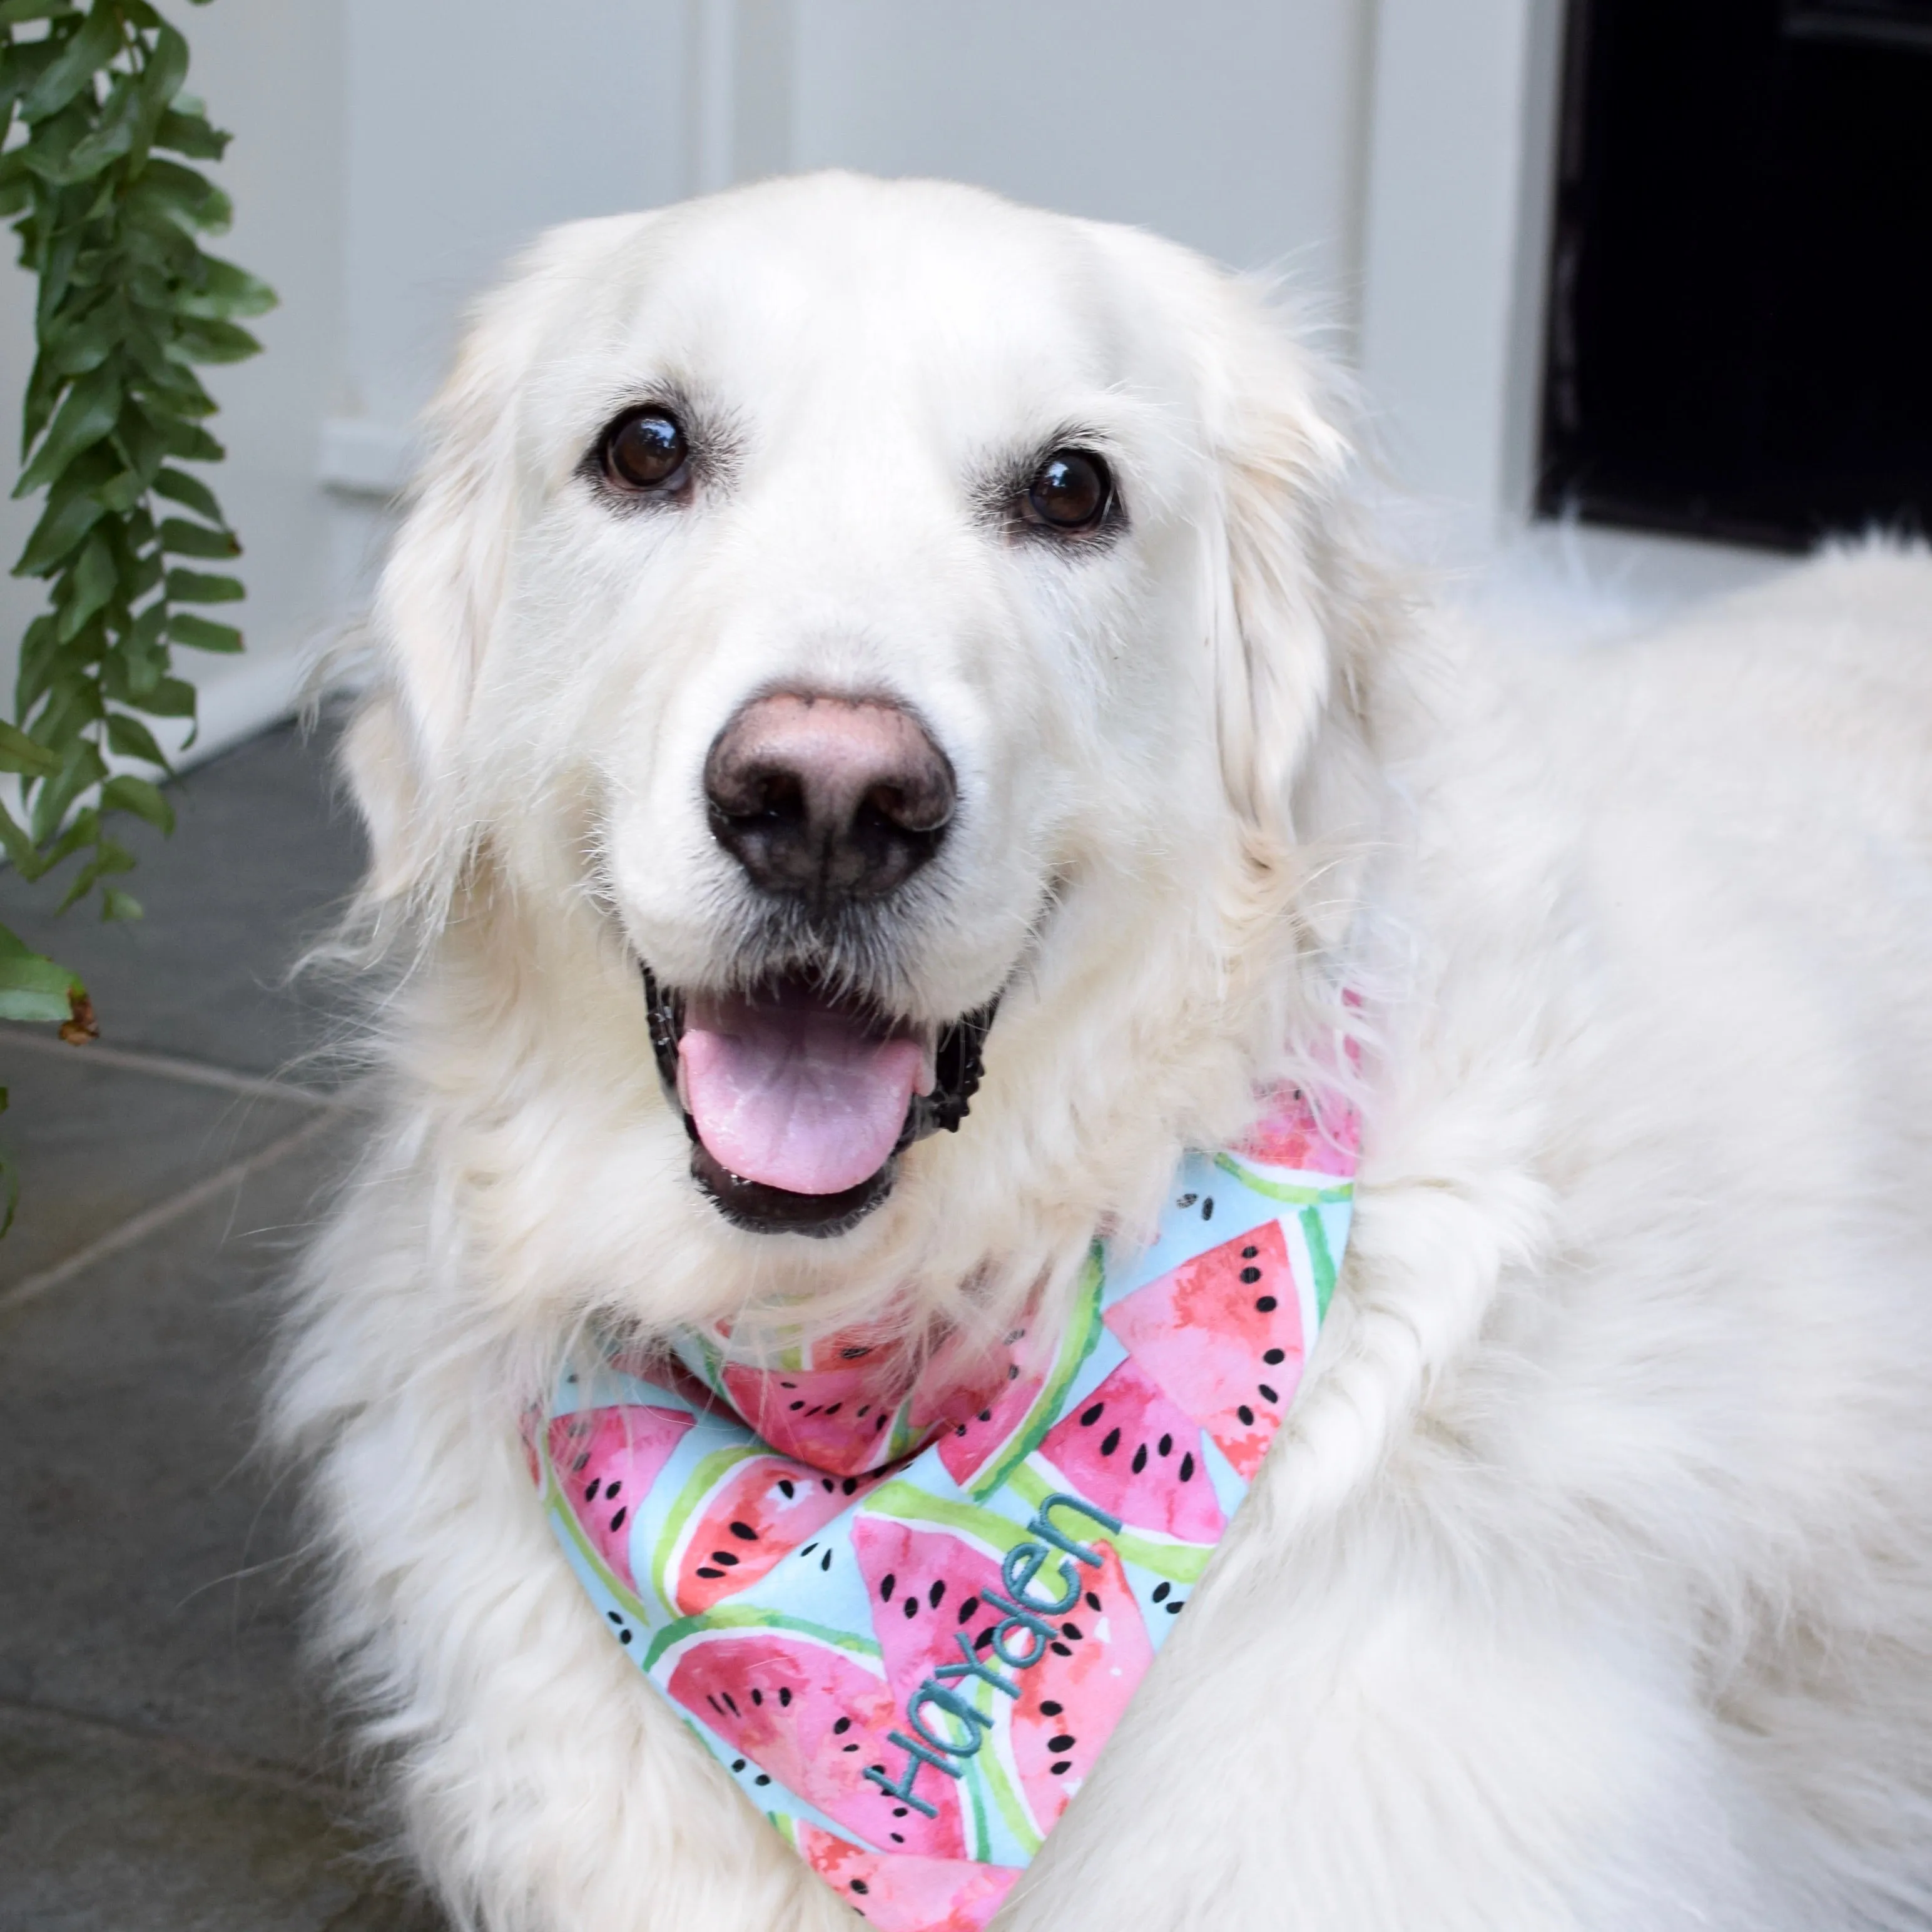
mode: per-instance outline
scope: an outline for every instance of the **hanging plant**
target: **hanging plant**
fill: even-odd
[[[240,631],[205,614],[244,596],[238,580],[218,568],[241,550],[211,489],[182,464],[218,461],[224,452],[204,425],[216,409],[194,365],[242,360],[260,349],[236,319],[265,312],[275,297],[257,278],[202,251],[197,238],[228,226],[229,200],[189,162],[220,159],[229,140],[182,91],[190,59],[185,39],[144,0],[0,0],[0,220],[12,219],[22,266],[37,278],[36,358],[25,398],[20,497],[45,494],[44,510],[14,571],[49,584],[49,607],[23,636],[10,724],[0,723],[0,770],[18,775],[21,816],[0,805],[0,847],[29,880],[70,866],[59,909],[94,897],[106,920],[138,918],[141,907],[120,883],[135,861],[113,832],[130,815],[169,832],[173,812],[154,781],[170,771],[148,720],[194,720],[195,691],[176,669],[173,650],[238,652]],[[95,1018],[80,979],[0,927],[0,1018],[58,1022],[70,1042],[92,1037]],[[0,1154],[0,1234],[11,1220],[16,1180]]]

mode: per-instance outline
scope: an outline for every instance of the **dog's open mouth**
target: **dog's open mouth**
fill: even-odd
[[[752,1232],[841,1234],[883,1202],[892,1190],[898,1152],[924,1134],[958,1127],[980,1078],[982,1047],[994,1011],[992,1004],[942,1027],[890,1021],[802,976],[780,977],[748,993],[679,992],[662,988],[646,967],[643,973],[658,1066],[668,1093],[679,1106],[693,1144],[692,1175],[727,1219]]]

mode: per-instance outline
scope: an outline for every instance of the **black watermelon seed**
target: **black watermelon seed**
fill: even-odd
[[[1244,1426],[1252,1426],[1255,1419],[1253,1412],[1249,1406],[1244,1404],[1238,1406],[1237,1413]]]
[[[734,1717],[742,1716],[740,1710],[730,1694],[728,1691],[720,1694],[725,1705]]]
[[[1070,1621],[1062,1625],[1062,1634],[1069,1640],[1073,1641],[1081,1641],[1084,1635],[1078,1626]]]
[[[842,1347],[840,1352],[842,1360],[853,1360],[863,1358],[871,1352],[870,1345],[853,1345]]]
[[[1132,1473],[1138,1474],[1144,1470],[1148,1459],[1147,1445],[1144,1443],[1137,1447],[1131,1466]]]
[[[958,1621],[962,1625],[969,1622],[979,1607],[980,1599],[976,1595],[969,1597],[960,1605],[958,1613]]]
[[[1257,1311],[1264,1313],[1273,1312],[1277,1306],[1276,1298],[1270,1294],[1258,1298],[1255,1304]]]
[[[832,1564],[834,1552],[832,1548],[827,1548],[821,1559],[820,1566],[822,1572],[829,1572]]]
[[[867,1894],[869,1888],[866,1881],[856,1878],[850,1882],[850,1888],[854,1892],[862,1894]]]
[[[1152,1593],[1152,1600],[1156,1603],[1164,1602],[1171,1593],[1172,1586],[1168,1582],[1164,1580],[1155,1587]]]
[[[1008,1371],[1008,1378],[1010,1382],[1018,1378],[1020,1371],[1017,1364],[1010,1364]]]
[[[892,1815],[896,1817],[904,1817],[908,1815],[908,1807],[895,1807]],[[886,1768],[883,1766],[872,1767],[883,1772]]]
[[[973,1640],[973,1647],[976,1651],[984,1650],[992,1644],[994,1634],[994,1627],[988,1627],[980,1633]]]
[[[1050,1717],[1059,1716],[1062,1712],[1064,1707],[1060,1702],[1051,1700],[1042,1700],[1039,1708],[1042,1714]]]
[[[841,1748],[843,1751],[848,1754],[856,1753],[861,1747],[857,1742],[847,1744]]]
[[[1056,1654],[1065,1658],[1070,1658],[1072,1654],[1070,1648],[1066,1644],[1056,1640],[1049,1644],[1049,1648]]]
[[[991,1419],[991,1412],[989,1408],[978,1412],[977,1420],[982,1424],[990,1423]]]
[[[721,1715],[724,1714],[723,1708],[719,1703],[717,1697],[712,1694],[706,1693],[706,1700],[712,1706],[714,1709],[718,1711]]]
[[[1049,1739],[1046,1747],[1049,1752],[1056,1754],[1070,1751],[1077,1741],[1072,1736],[1063,1733]]]
[[[622,1628],[619,1632],[620,1644],[626,1646],[630,1645],[633,1640],[633,1633],[629,1628]]]
[[[848,1716],[842,1716],[836,1720],[832,1728],[835,1733],[842,1735],[850,1728],[852,1720]]]
[[[928,1594],[928,1600],[931,1607],[935,1610],[938,1608],[943,1599],[946,1588],[945,1581],[942,1579],[934,1581]]]
[[[903,1834],[894,1831],[889,1834],[895,1843],[902,1844],[905,1842]]]
[[[711,1555],[712,1562],[729,1568],[736,1567],[741,1560],[736,1554],[730,1552],[714,1550]]]
[[[794,1499],[795,1494],[794,1485],[789,1478],[781,1478],[776,1486],[788,1500]]]
[[[1194,1205],[1198,1198],[1194,1193],[1188,1192],[1178,1198],[1177,1204],[1179,1208],[1184,1208]]]
[[[1090,1426],[1099,1418],[1103,1411],[1105,1405],[1104,1401],[1094,1402],[1080,1415],[1079,1420],[1082,1426]]]
[[[694,1573],[699,1576],[713,1580],[718,1580],[725,1575],[724,1571],[707,1566],[700,1566]]]
[[[607,1500],[614,1498],[619,1492],[622,1486],[622,1479],[614,1479],[607,1483],[605,1488],[605,1496]]]
[[[750,1693],[751,1700],[754,1706],[761,1706],[764,1701],[762,1689],[754,1688]]]
[[[875,1432],[880,1432],[885,1430],[888,1425],[889,1416],[882,1412],[875,1420]]]
[[[1265,1352],[1262,1358],[1265,1365],[1270,1366],[1278,1365],[1285,1360],[1285,1351],[1279,1348],[1272,1348]]]
[[[1096,1615],[1102,1614],[1102,1606],[1096,1593],[1088,1592],[1084,1600],[1090,1609]]]
[[[1180,1480],[1184,1482],[1191,1480],[1194,1470],[1194,1459],[1190,1451],[1184,1455],[1178,1473]]]
[[[595,1501],[601,1487],[602,1478],[594,1478],[585,1486],[584,1496],[586,1502]]]
[[[731,1771],[735,1773],[742,1772],[746,1767],[746,1760],[741,1757],[734,1760],[730,1767]]]
[[[614,1534],[621,1528],[628,1515],[628,1504],[620,1508],[613,1516],[609,1526],[610,1532]]]
[[[606,1617],[614,1624],[622,1624],[622,1618],[619,1612],[614,1611],[608,1611]]]
[[[1171,1615],[1178,1614],[1184,1606],[1184,1600],[1176,1599],[1168,1601],[1165,1606],[1166,1612]]]
[[[796,1385],[794,1382],[786,1381],[782,1381],[779,1385],[783,1388],[788,1390],[795,1389]]]
[[[915,1616],[918,1610],[918,1598],[915,1594],[908,1592],[904,1600],[904,1614],[909,1619]]]
[[[821,1487],[827,1492],[832,1492],[836,1486],[832,1479],[826,1477],[821,1479]]]
[[[826,1406],[824,1412],[826,1416],[830,1417],[836,1414],[842,1406],[842,1401],[834,1402]]]
[[[965,1425],[959,1425],[956,1427],[955,1433],[956,1437],[963,1438],[967,1435],[968,1431]]]
[[[1252,1260],[1258,1256],[1258,1250],[1257,1246],[1250,1245],[1243,1247],[1240,1252],[1241,1258],[1245,1260]]]
[[[850,1496],[855,1493],[858,1485],[856,1478],[847,1478],[842,1484],[843,1493]]]
[[[1269,1384],[1258,1384],[1258,1392],[1264,1400],[1271,1404],[1277,1404],[1280,1400],[1277,1393]]]
[[[788,1405],[790,1411],[794,1412],[802,1410],[806,1405],[801,1399],[794,1400]]]
[[[1070,1768],[1070,1761],[1063,1760],[1052,1763],[1049,1767],[1050,1774],[1057,1777],[1064,1774]]]
[[[896,1587],[896,1577],[892,1573],[887,1573],[881,1580],[880,1588],[882,1601],[890,1602]]]
[[[1100,1453],[1103,1456],[1111,1456],[1120,1445],[1120,1430],[1117,1427],[1110,1431],[1102,1441]]]
[[[761,1787],[769,1786],[772,1781],[770,1776],[764,1774],[759,1774],[754,1779],[754,1784]]]
[[[808,1557],[818,1548],[815,1540],[804,1546],[800,1552],[801,1557]]]
[[[581,1473],[587,1465],[590,1457],[589,1451],[586,1450],[577,1456],[573,1461],[572,1466],[573,1473]]]
[[[1202,1218],[1205,1220],[1211,1218],[1214,1211],[1214,1197],[1209,1196],[1204,1201],[1202,1208]]]
[[[734,1520],[729,1526],[731,1533],[743,1540],[758,1540],[759,1533],[755,1528],[741,1521]]]
[[[861,1419],[871,1412],[872,1406],[869,1402],[860,1406],[856,1412],[856,1418]]]
[[[1172,1438],[1170,1434],[1163,1434],[1156,1446],[1158,1454],[1164,1459],[1171,1454],[1172,1447]]]
[[[793,1694],[789,1687],[781,1686],[778,1694],[781,1706],[788,1708],[793,1700]]]
[[[1262,1271],[1256,1267],[1250,1266],[1244,1268],[1240,1271],[1240,1279],[1244,1284],[1251,1285],[1258,1282],[1262,1280]]]

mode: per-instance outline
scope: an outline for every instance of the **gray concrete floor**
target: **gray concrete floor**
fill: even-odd
[[[0,874],[0,920],[82,974],[100,1015],[101,1042],[69,1048],[46,1029],[0,1027],[0,1082],[12,1094],[0,1131],[22,1172],[20,1219],[0,1247],[0,1932],[412,1932],[434,1922],[382,1878],[352,1822],[355,1808],[296,1660],[298,1595],[289,1504],[251,1452],[272,1288],[328,1178],[352,1146],[358,1118],[333,1058],[327,1003],[284,983],[288,964],[326,925],[353,884],[361,854],[353,822],[331,799],[326,746],[284,729],[241,748],[179,782],[174,839],[146,838],[132,884],[148,916],[130,928],[46,917],[49,894]]]

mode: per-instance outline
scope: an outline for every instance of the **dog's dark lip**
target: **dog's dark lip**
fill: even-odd
[[[985,1006],[939,1028],[934,1054],[934,1082],[931,1091],[913,1096],[901,1133],[889,1159],[868,1178],[838,1193],[824,1196],[796,1193],[734,1174],[706,1148],[679,1090],[679,1046],[686,1026],[683,994],[662,986],[645,962],[640,962],[654,1057],[666,1096],[679,1112],[692,1148],[691,1171],[694,1181],[728,1222],[747,1232],[761,1234],[792,1233],[826,1239],[846,1233],[888,1198],[896,1178],[898,1154],[914,1142],[938,1131],[957,1132],[982,1078],[984,1044],[998,1009],[998,995]]]

